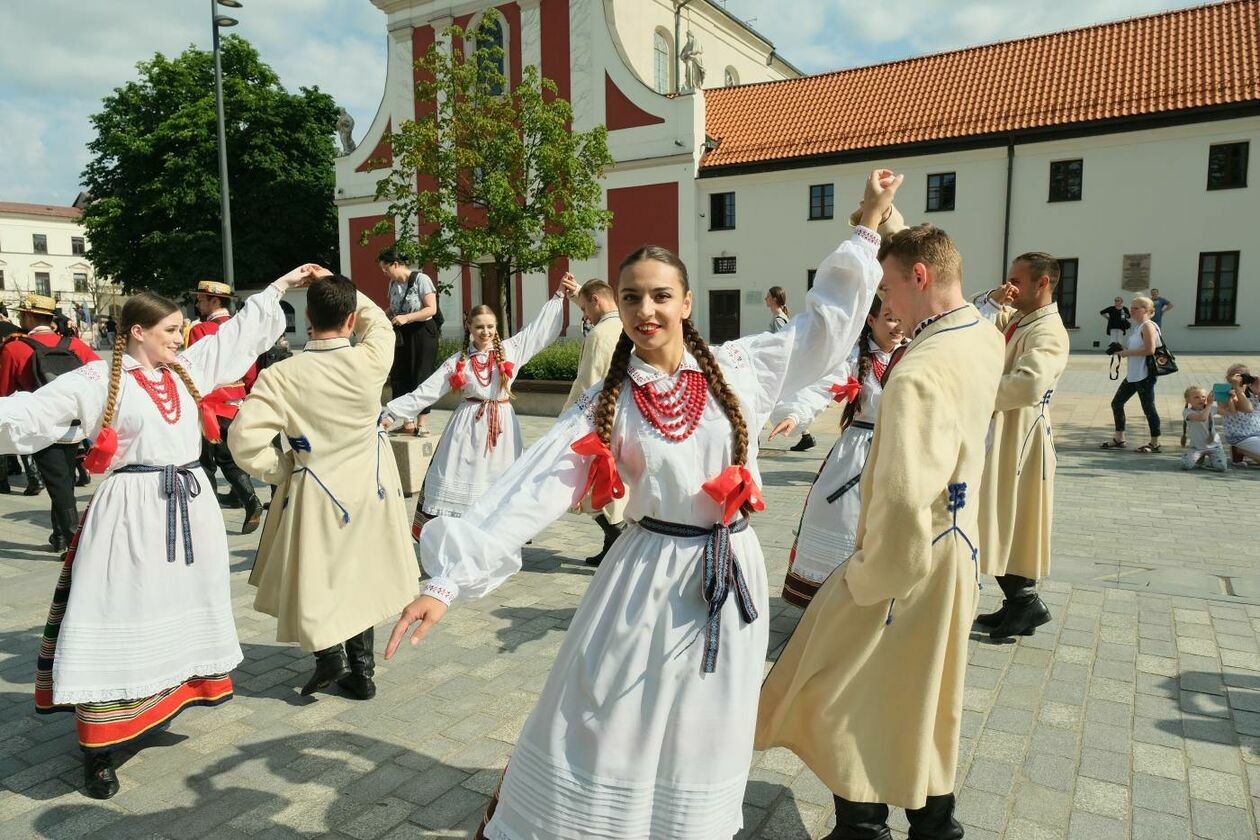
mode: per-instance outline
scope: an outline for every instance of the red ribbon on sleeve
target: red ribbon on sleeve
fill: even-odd
[[[83,459],[83,467],[92,474],[102,474],[107,470],[117,452],[118,446],[118,438],[114,429],[106,427],[101,429],[96,438],[94,444]]]
[[[843,384],[836,383],[831,385],[830,390],[834,395],[833,399],[837,402],[854,402],[860,394],[861,388],[861,384],[857,378],[850,376],[847,381]]]
[[[456,362],[454,374],[453,372],[449,378],[450,388],[455,391],[459,391],[466,385],[467,381],[464,371],[464,363],[462,359]]]
[[[203,398],[198,407],[202,434],[209,443],[221,443],[221,433],[218,421],[218,416],[214,402]]]
[[[723,524],[730,525],[743,507],[747,503],[754,511],[762,511],[765,507],[760,490],[747,467],[740,465],[728,466],[720,475],[702,484],[702,489],[712,498],[723,506]]]
[[[500,365],[501,376],[505,379],[510,381],[514,375],[515,365],[509,361],[503,361]]]
[[[610,449],[605,445],[596,432],[591,432],[571,445],[572,451],[581,456],[594,456],[591,462],[582,496],[591,495],[592,508],[604,508],[614,499],[622,499],[625,495],[625,488],[619,475]]]

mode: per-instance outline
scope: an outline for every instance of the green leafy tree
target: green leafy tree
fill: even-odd
[[[503,72],[503,53],[489,33],[502,24],[493,12],[486,14],[473,38],[478,47],[468,55],[434,44],[417,63],[416,101],[433,104],[429,113],[403,123],[388,139],[394,157],[391,172],[378,183],[376,198],[390,202],[385,220],[363,237],[360,246],[372,235],[393,232],[399,249],[416,265],[432,265],[440,269],[462,264],[490,263],[498,281],[500,329],[506,335],[512,321],[508,283],[517,272],[528,274],[542,271],[558,258],[587,259],[596,253],[595,233],[610,226],[612,216],[603,206],[601,178],[612,162],[603,125],[586,132],[571,132],[571,105],[557,95],[556,85],[531,66],[524,67],[520,83],[509,88]],[[444,32],[453,44],[463,43],[466,34],[460,27],[450,27]]]
[[[212,53],[191,47],[172,60],[159,53],[138,65],[139,78],[115,89],[92,120],[98,136],[88,145],[93,157],[81,176],[93,200],[83,216],[92,247],[89,256],[99,273],[113,278],[129,291],[144,287],[172,295],[189,290],[197,280],[223,278],[215,103]],[[337,113],[332,97],[315,89],[302,88],[298,94],[288,93],[248,41],[234,35],[222,41],[223,82],[235,267],[239,285],[264,283],[303,262],[337,265],[337,213],[334,205],[333,136]]]

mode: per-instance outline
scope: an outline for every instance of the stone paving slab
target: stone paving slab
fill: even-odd
[[[1175,446],[1156,456],[1096,451],[1111,426],[1104,358],[1075,355],[1054,402],[1060,463],[1054,576],[1044,587],[1055,620],[1012,645],[972,639],[965,696],[958,784],[959,812],[969,838],[1022,840],[1106,838],[1230,840],[1255,837],[1260,795],[1260,553],[1254,549],[1254,514],[1260,504],[1260,468],[1219,475],[1180,472]],[[119,768],[124,791],[104,804],[83,797],[73,721],[66,715],[36,716],[31,709],[34,654],[59,566],[42,546],[47,534],[46,497],[0,496],[0,838],[435,838],[466,837],[479,820],[592,573],[580,561],[598,547],[599,531],[588,519],[567,515],[526,549],[523,571],[483,601],[460,603],[417,652],[378,666],[378,697],[362,704],[332,693],[304,699],[297,694],[312,660],[274,639],[274,620],[254,612],[247,577],[254,547],[251,538],[231,537],[234,605],[246,660],[235,674],[237,697],[222,708],[189,710]],[[831,829],[831,794],[788,750],[774,750],[756,755],[745,799],[743,838],[821,838]],[[814,424],[821,446],[808,453],[788,453],[771,443],[762,461],[770,513],[757,520],[773,583],[781,580],[800,507],[838,419],[834,410]],[[1169,443],[1186,382],[1215,382],[1232,358],[1181,357],[1182,373],[1160,382],[1159,401]],[[770,613],[772,658],[780,651],[801,613],[774,597]],[[528,440],[545,431],[547,421],[528,417],[522,424]],[[997,586],[986,580],[980,609],[997,605]],[[893,814],[896,837],[905,838],[905,816]],[[239,528],[240,512],[226,513],[230,532]]]

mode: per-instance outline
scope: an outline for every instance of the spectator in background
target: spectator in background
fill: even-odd
[[[1166,298],[1162,297],[1157,288],[1152,288],[1150,297],[1153,304],[1153,314],[1152,318],[1156,326],[1162,330],[1162,319],[1165,313],[1170,311],[1174,308],[1174,304]]]
[[[1150,442],[1138,448],[1139,453],[1160,453],[1160,419],[1154,396],[1156,377],[1154,367],[1149,362],[1160,342],[1160,328],[1152,321],[1153,303],[1151,298],[1137,296],[1130,303],[1131,318],[1135,326],[1128,339],[1126,347],[1119,349],[1110,348],[1108,352],[1128,360],[1126,379],[1121,382],[1111,403],[1115,428],[1113,439],[1102,444],[1101,448],[1106,450],[1126,448],[1125,431],[1125,405],[1136,393],[1148,423],[1151,437]]]
[[[787,326],[790,316],[790,312],[787,305],[787,298],[785,290],[778,286],[774,286],[769,289],[765,298],[765,302],[772,314],[769,329],[770,333],[777,333]]]
[[[1121,343],[1131,326],[1129,309],[1124,306],[1122,297],[1116,296],[1112,306],[1102,309],[1099,314],[1107,319],[1107,333],[1109,342]]]
[[[1222,428],[1227,443],[1255,462],[1260,462],[1260,386],[1245,364],[1234,364],[1227,369],[1226,378],[1231,388],[1227,399],[1219,401]]]
[[[378,255],[378,264],[390,282],[388,293],[389,305],[387,312],[396,334],[395,356],[390,378],[392,395],[396,399],[411,392],[436,370],[440,324],[435,318],[438,312],[436,288],[432,279],[421,271],[411,269],[403,257],[392,248],[387,248]],[[416,420],[409,420],[400,427],[403,433],[428,436],[427,421],[429,408],[425,407]]]
[[[1228,463],[1217,427],[1218,420],[1216,406],[1210,401],[1208,391],[1200,385],[1192,385],[1184,391],[1185,405],[1183,412],[1183,433],[1181,439],[1183,469],[1192,470],[1202,461],[1217,471],[1227,471]]]

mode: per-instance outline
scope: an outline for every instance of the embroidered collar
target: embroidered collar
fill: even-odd
[[[966,304],[964,305],[932,316],[920,322],[916,327],[913,333],[913,338],[917,338],[926,328],[935,322],[962,309]]]
[[[471,356],[478,356],[485,355],[494,351],[494,346],[492,342],[485,350],[478,350],[475,345],[475,343],[470,342],[466,350],[466,355]]]
[[[228,310],[224,308],[221,308],[216,310],[204,320],[208,322],[213,322],[220,318],[230,319],[231,315]]]
[[[350,346],[349,338],[345,337],[336,337],[325,339],[313,339],[308,341],[304,348],[304,352],[322,352],[343,349]]]
[[[604,313],[596,323],[596,325],[600,324],[612,318],[619,318],[619,312],[615,309],[608,312]]]
[[[145,370],[142,364],[129,354],[124,353],[122,359],[122,371],[129,372],[138,368],[146,371],[146,375],[150,375],[168,367],[166,363],[159,364],[152,370]],[[178,355],[182,360],[182,353]]]
[[[50,326],[45,326],[41,325],[33,328],[26,333],[27,336],[32,336],[42,334],[56,334],[56,330]]]
[[[642,386],[656,382],[662,379],[672,378],[685,369],[700,372],[700,367],[693,356],[685,350],[677,371],[673,373],[666,373],[643,361],[638,355],[636,350],[631,353],[628,370],[628,374],[636,386]]]

